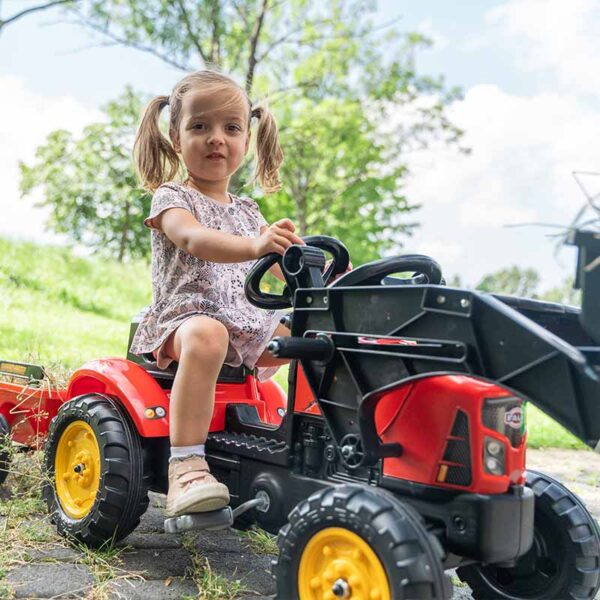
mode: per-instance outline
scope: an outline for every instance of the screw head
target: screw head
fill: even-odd
[[[347,581],[340,578],[335,581],[332,587],[332,591],[334,595],[338,598],[350,598],[350,594],[351,592],[350,587]]]
[[[468,308],[470,305],[470,300],[466,298],[462,298],[460,301],[460,304],[462,308]]]
[[[444,295],[441,295],[437,296],[436,300],[438,304],[443,304],[446,302],[446,298]]]

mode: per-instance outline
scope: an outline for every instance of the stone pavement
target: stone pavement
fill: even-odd
[[[275,590],[270,574],[270,562],[274,555],[260,554],[248,547],[246,539],[234,530],[199,533],[195,540],[177,535],[163,534],[162,497],[153,495],[150,507],[138,528],[122,544],[121,565],[111,573],[111,579],[98,587],[98,572],[94,589],[94,568],[85,561],[82,552],[53,543],[43,545],[29,552],[27,559],[12,567],[2,582],[8,584],[16,598],[102,598],[136,600],[166,600],[198,597],[198,587],[189,577],[191,565],[199,556],[207,558],[211,569],[233,581],[239,581],[245,591],[238,596],[238,600],[266,600]],[[583,499],[596,517],[600,518],[600,456],[580,451],[550,450],[528,452],[529,468],[542,470],[560,478]],[[468,588],[456,585],[454,600],[471,598]],[[10,597],[10,591],[4,590],[0,597]]]

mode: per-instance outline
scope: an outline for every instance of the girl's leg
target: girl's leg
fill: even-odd
[[[189,446],[201,444],[205,442],[213,412],[216,381],[226,355],[229,342],[228,330],[219,322],[206,316],[197,316],[186,320],[174,333],[165,345],[165,353],[178,362],[178,367],[171,393],[170,408],[170,440],[172,446]]]
[[[187,320],[178,328],[165,345],[165,353],[179,363],[171,394],[170,409],[170,443],[184,457],[172,459],[169,464],[169,487],[166,510],[168,517],[194,512],[202,512],[220,509],[229,503],[228,489],[211,475],[203,453],[202,445],[206,440],[213,412],[216,381],[226,355],[229,342],[228,332],[221,323],[208,317],[198,316]]]

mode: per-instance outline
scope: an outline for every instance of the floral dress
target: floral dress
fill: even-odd
[[[159,368],[166,369],[173,360],[164,354],[164,345],[168,338],[185,320],[196,315],[206,315],[224,324],[229,333],[229,345],[225,363],[232,366],[244,365],[253,368],[272,336],[282,315],[279,311],[258,309],[247,301],[244,291],[245,277],[255,262],[218,263],[202,260],[180,249],[155,226],[154,219],[167,209],[176,207],[186,209],[205,227],[244,237],[258,237],[261,227],[267,225],[256,202],[248,198],[230,195],[231,203],[218,202],[192,188],[171,182],[158,187],[153,197],[150,214],[143,223],[151,229],[153,302],[142,318],[132,342],[131,352],[135,354],[154,353]],[[259,368],[259,379],[265,379],[273,374],[278,368]]]

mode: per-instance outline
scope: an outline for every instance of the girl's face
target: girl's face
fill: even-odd
[[[173,139],[175,150],[181,154],[189,174],[195,179],[216,182],[223,181],[227,184],[232,174],[239,168],[248,149],[250,135],[249,126],[249,108],[243,98],[236,102],[231,101],[231,92],[226,91],[208,94],[200,90],[190,90],[184,96],[182,100],[180,126]]]

